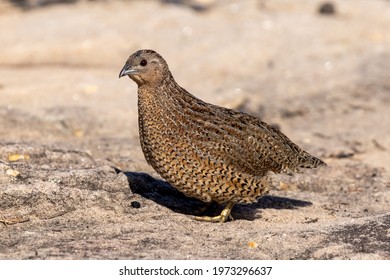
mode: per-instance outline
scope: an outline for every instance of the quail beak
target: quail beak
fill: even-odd
[[[129,68],[130,66],[126,64],[122,69],[119,74],[119,78],[120,78],[127,75],[131,75],[138,72],[138,70]]]

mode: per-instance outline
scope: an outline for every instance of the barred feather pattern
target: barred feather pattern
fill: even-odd
[[[269,172],[295,172],[302,168],[314,168],[324,164],[321,160],[302,150],[282,133],[264,122],[248,114],[206,103],[192,95],[178,85],[169,71],[166,77],[157,87],[146,85],[139,87],[138,97],[140,141],[147,162],[167,181],[173,186],[188,196],[197,198],[205,202],[215,201],[219,203],[233,202],[238,203],[249,203],[255,201],[266,193],[269,188],[265,175]]]
[[[197,198],[205,202],[227,203],[226,207],[216,219],[205,219],[211,221],[225,221],[235,203],[253,203],[267,192],[269,188],[266,177],[268,172],[296,172],[303,168],[313,168],[326,164],[303,150],[277,129],[248,114],[210,104],[198,99],[176,83],[164,59],[153,50],[139,50],[130,56],[118,77],[128,76],[138,84],[138,106],[139,128],[141,146],[147,161],[161,176],[173,186],[188,196]]]

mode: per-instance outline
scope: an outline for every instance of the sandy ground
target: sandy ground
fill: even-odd
[[[177,5],[154,1],[85,1],[22,10],[2,1],[0,10],[0,259],[390,259],[390,66],[390,2],[385,0],[369,1],[335,1],[336,14],[322,15],[318,13],[319,1],[212,1],[198,0]],[[327,163],[328,167],[304,172],[295,176],[272,175],[273,190],[256,204],[236,206],[232,213],[235,219],[224,224],[213,224],[194,221],[192,216],[202,205],[197,201],[185,197],[165,183],[144,160],[138,138],[136,85],[128,79],[118,79],[118,74],[129,54],[141,48],[152,48],[164,56],[179,84],[205,101],[248,112],[276,125],[295,142]],[[209,211],[216,213],[220,209],[216,206]]]

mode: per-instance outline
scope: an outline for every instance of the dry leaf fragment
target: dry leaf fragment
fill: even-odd
[[[23,160],[27,160],[31,157],[29,155],[25,154],[13,154],[9,156],[8,159],[8,160],[12,162],[13,161]]]
[[[251,248],[255,248],[259,245],[254,241],[250,241],[249,243],[248,241],[248,247]]]
[[[84,135],[84,131],[80,129],[76,129],[73,131],[73,135],[78,138],[82,138]]]

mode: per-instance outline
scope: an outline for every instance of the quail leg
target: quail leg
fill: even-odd
[[[233,202],[228,202],[224,209],[222,211],[220,215],[212,217],[206,216],[197,216],[196,215],[195,220],[199,221],[212,222],[217,222],[224,223],[229,218],[233,220],[233,219],[230,213],[235,203]]]

